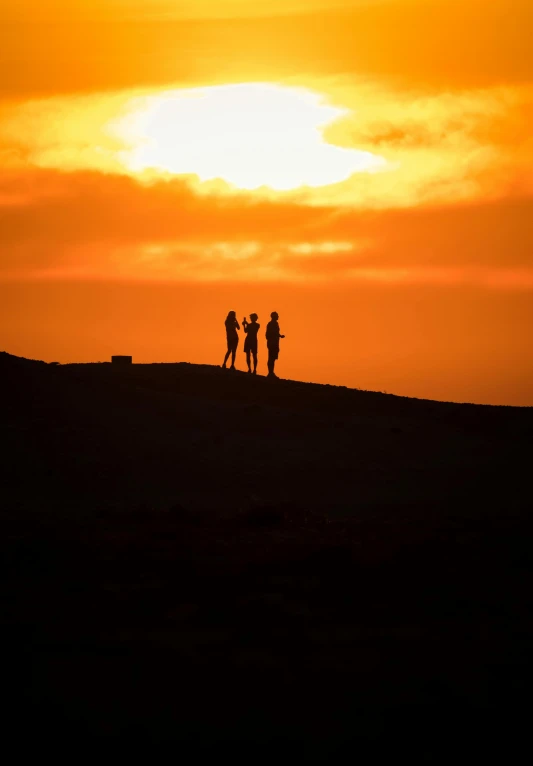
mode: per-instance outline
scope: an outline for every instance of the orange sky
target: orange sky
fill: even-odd
[[[530,340],[533,316],[533,138],[533,56],[529,39],[533,10],[529,1],[431,0],[272,0],[268,2],[236,0],[0,0],[3,45],[0,53],[0,348],[12,353],[64,362],[108,359],[112,353],[132,353],[137,361],[187,361],[220,363],[225,344],[223,319],[230,308],[241,316],[257,311],[264,326],[271,310],[278,310],[285,339],[279,363],[279,375],[425,397],[488,403],[533,405],[533,352]]]

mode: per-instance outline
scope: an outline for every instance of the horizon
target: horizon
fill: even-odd
[[[119,367],[123,370],[132,367],[156,367],[189,365],[191,367],[210,368],[219,372],[229,379],[235,374],[241,373],[244,377],[248,379],[247,370],[242,367],[237,366],[233,372],[226,369],[224,373],[221,365],[205,362],[191,362],[187,360],[137,360],[128,354],[112,354],[110,358],[81,361],[73,360],[61,362],[57,360],[45,360],[12,354],[4,349],[0,349],[0,354],[4,354],[12,359],[31,363],[65,367],[76,367],[89,365],[111,365]],[[423,397],[408,396],[384,390],[372,390],[336,383],[290,378],[276,375],[277,380],[286,383],[294,383],[298,385],[322,386],[328,389],[334,389],[339,388],[361,394],[382,395],[415,402],[470,407],[495,408],[529,409],[532,405],[516,405],[481,403],[469,401],[458,401],[442,399],[430,399]],[[256,377],[269,378],[267,370],[259,370]],[[239,389],[235,389],[236,396]]]
[[[2,90],[0,104],[0,347],[17,356],[68,363],[108,360],[112,354],[131,354],[137,363],[182,361],[220,366],[226,349],[224,320],[228,311],[259,314],[259,371],[267,371],[264,332],[270,311],[279,311],[283,339],[276,371],[280,377],[442,401],[533,406],[533,229],[533,144],[529,128],[533,105],[533,55],[527,34],[533,21],[533,6],[520,0],[510,10],[502,0],[485,5],[476,0],[352,0],[300,2],[213,0],[191,3],[108,0],[21,0],[15,8],[0,8],[0,25],[9,32],[0,55]],[[242,330],[236,366],[246,369]]]

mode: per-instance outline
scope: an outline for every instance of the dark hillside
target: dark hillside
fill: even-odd
[[[191,364],[134,365],[126,369],[106,364],[53,366],[0,354],[3,601],[2,630],[7,646],[11,731],[32,730],[40,742],[66,743],[72,737],[89,745],[152,746],[168,742],[211,755],[226,745],[250,761],[290,752],[300,760],[329,759],[341,749],[427,753],[429,761],[464,744],[478,754],[520,746],[532,676],[531,467],[533,410],[429,402],[341,388],[259,378]]]

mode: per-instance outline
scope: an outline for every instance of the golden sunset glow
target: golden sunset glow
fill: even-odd
[[[288,328],[286,376],[431,397],[533,405],[532,305],[533,63],[528,33],[533,23],[532,3],[479,2],[475,0],[301,0],[201,0],[179,3],[169,0],[22,0],[0,6],[2,27],[0,122],[0,291],[3,333],[1,346],[12,353],[65,360],[104,358],[110,347],[126,345],[138,359],[216,362],[220,340],[220,319],[229,308],[268,315],[275,304]]]
[[[319,187],[346,180],[354,173],[374,170],[384,165],[383,159],[366,152],[333,146],[325,142],[322,135],[323,128],[346,112],[325,104],[319,94],[270,84],[241,84],[172,92],[145,99],[146,103],[135,113],[124,118],[112,131],[135,147],[121,157],[130,170],[157,169],[180,175],[197,175],[201,181],[222,179],[239,188],[251,190],[264,186],[279,190],[288,190],[306,186]]]

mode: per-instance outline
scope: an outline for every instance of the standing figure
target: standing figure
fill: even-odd
[[[266,334],[268,353],[268,377],[277,377],[274,372],[275,361],[278,359],[279,353],[279,339],[286,337],[280,333],[280,330],[278,322],[279,316],[277,312],[271,312],[271,320],[268,324],[266,330]]]
[[[236,312],[230,311],[227,316],[225,323],[227,342],[227,350],[222,367],[225,369],[230,353],[232,357],[232,363],[230,369],[235,370],[235,357],[239,341],[239,337],[237,331],[241,328],[236,318]]]
[[[250,316],[251,323],[247,322],[246,318],[243,319],[243,327],[246,337],[244,347],[248,369],[248,373],[252,373],[251,364],[251,357],[252,355],[254,365],[253,370],[253,374],[256,375],[257,365],[257,357],[258,345],[257,336],[260,325],[257,323],[258,315],[253,312]]]

